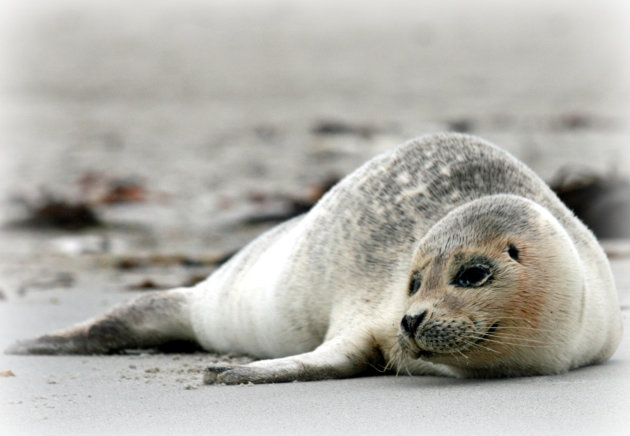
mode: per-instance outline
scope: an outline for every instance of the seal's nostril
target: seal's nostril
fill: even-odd
[[[411,336],[415,335],[418,328],[422,323],[426,317],[427,313],[426,310],[415,316],[405,315],[401,322],[401,330]]]
[[[406,315],[402,318],[401,323],[401,330],[409,335],[411,335],[411,333],[410,328],[411,330],[410,323],[410,317],[407,315]]]

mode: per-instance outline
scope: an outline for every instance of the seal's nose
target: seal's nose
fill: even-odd
[[[427,311],[425,310],[419,314],[411,316],[412,315],[405,315],[401,322],[401,330],[408,335],[412,337],[414,336],[418,328],[422,323],[426,317]]]

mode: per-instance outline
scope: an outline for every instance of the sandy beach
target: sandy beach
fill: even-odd
[[[516,155],[551,184],[563,171],[629,180],[630,176],[630,53],[627,47],[629,10],[621,1],[445,2],[440,3],[331,1],[313,3],[272,0],[83,3],[71,0],[8,4],[2,19],[0,93],[0,351],[15,341],[79,322],[141,292],[192,283],[212,272],[219,261],[274,224],[274,219],[317,197],[326,181],[345,175],[371,157],[414,136],[454,129],[484,137]],[[202,369],[214,360],[241,358],[208,354],[136,354],[109,356],[0,356],[0,434],[405,434],[623,434],[630,408],[630,343],[627,336],[610,362],[557,376],[494,380],[459,380],[429,377],[390,376],[259,386],[203,386]],[[627,332],[630,326],[630,240],[618,237],[601,240],[611,260]],[[99,226],[51,226],[40,207],[52,199],[87,204]]]

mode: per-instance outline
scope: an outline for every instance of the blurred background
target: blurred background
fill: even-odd
[[[379,152],[415,136],[446,130],[473,133],[508,149],[566,195],[574,210],[583,208],[602,239],[627,237],[630,161],[630,97],[629,6],[614,0],[580,1],[360,1],[346,0],[118,1],[4,1],[1,21],[0,246],[5,294],[20,291],[30,276],[40,277],[42,264],[55,271],[47,286],[60,284],[58,271],[76,267],[78,256],[130,271],[140,266],[210,267],[278,220],[307,209],[330,184]],[[189,271],[176,279],[127,279],[150,288],[192,279]]]

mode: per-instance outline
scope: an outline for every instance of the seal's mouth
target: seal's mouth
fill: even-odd
[[[442,352],[432,351],[426,350],[419,347],[415,353],[415,358],[419,358],[428,359],[435,357],[446,356],[455,354],[459,351],[459,353],[474,350],[476,346],[488,340],[494,335],[499,325],[498,321],[490,326],[483,336],[475,341],[472,349],[464,350],[456,350],[454,351],[450,350],[446,352]]]
[[[480,344],[490,338],[495,332],[499,325],[498,321],[492,325],[482,337],[475,342],[475,346],[476,345]]]
[[[416,354],[416,358],[429,358],[434,356],[439,353],[422,349],[419,349],[417,353]]]

